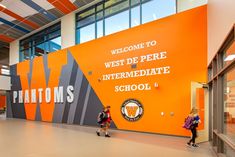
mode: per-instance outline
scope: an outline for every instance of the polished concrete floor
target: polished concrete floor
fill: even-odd
[[[201,143],[199,148],[190,148],[185,145],[187,138],[166,136],[131,132],[120,131],[112,130],[111,132],[112,138],[98,137],[95,133],[96,128],[84,127],[73,125],[55,124],[14,119],[10,119],[0,118],[0,156],[3,157],[103,157],[107,156],[112,157],[182,157],[216,157],[209,143]]]

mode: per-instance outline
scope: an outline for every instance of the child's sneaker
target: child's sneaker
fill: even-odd
[[[106,134],[105,137],[112,137],[110,135]]]
[[[97,136],[100,136],[100,132],[96,131]]]
[[[191,147],[191,143],[189,141],[186,145],[189,147]]]
[[[196,147],[195,148],[200,146],[196,144],[192,144],[192,147]]]

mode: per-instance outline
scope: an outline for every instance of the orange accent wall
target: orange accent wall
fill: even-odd
[[[33,60],[32,76],[31,83],[29,86],[28,74],[30,70],[29,67],[29,61],[21,62],[23,63],[18,64],[17,69],[17,75],[19,75],[21,80],[22,90],[31,89],[37,89],[42,88],[44,89],[51,86],[53,91],[53,87],[57,87],[59,85],[59,81],[61,72],[61,69],[63,65],[67,64],[67,55],[65,50],[61,50],[56,53],[49,54],[47,59],[48,63],[48,69],[50,72],[50,77],[47,85],[45,78],[46,73],[44,69],[43,58],[44,57],[38,57]],[[52,122],[54,107],[55,103],[53,102],[54,98],[54,94],[52,91],[51,100],[53,100],[49,103],[45,103],[45,97],[42,97],[42,103],[40,103],[40,114],[41,112],[42,121]],[[26,115],[26,119],[31,120],[35,120],[37,103],[24,103]],[[39,98],[39,94],[37,91],[36,93],[36,98],[38,99]],[[31,95],[31,91],[29,90],[29,95]]]
[[[206,82],[207,60],[207,7],[203,6],[165,18],[124,31],[95,40],[76,46],[69,48],[69,49],[93,88],[104,105],[111,105],[112,111],[112,116],[118,128],[126,130],[134,130],[146,132],[151,132],[176,135],[184,135],[189,134],[182,127],[184,119],[190,111],[190,103],[191,99],[190,95],[191,81],[202,82]],[[169,65],[171,68],[171,73],[168,75],[162,75],[106,81],[98,81],[100,77],[104,74],[128,71],[132,70],[130,65],[127,65],[109,69],[105,68],[104,63],[108,61],[112,61],[125,58],[133,57],[163,51],[167,52],[167,59],[153,62],[137,64],[137,69],[144,69]],[[144,106],[144,115],[139,121],[130,123],[124,119],[119,111],[122,103],[128,98],[134,98],[139,100]],[[156,40],[158,44],[154,47],[138,50],[133,52],[116,55],[112,55],[110,51],[116,48],[120,48],[149,40]],[[151,91],[122,92],[118,93],[114,92],[114,86],[129,84],[148,83],[153,86],[156,81],[159,85],[158,89],[153,87]],[[92,76],[88,75],[89,71],[93,72]],[[165,112],[164,116],[161,116],[160,112]],[[170,112],[174,112],[174,116],[170,116]]]
[[[203,130],[204,129],[205,119],[205,100],[204,89],[202,88],[197,88],[196,91],[196,105],[199,111],[199,115],[201,120],[201,122],[198,128],[199,130]]]
[[[189,132],[182,128],[182,125],[191,108],[191,81],[200,82],[206,82],[207,66],[207,7],[203,6],[197,8],[132,28],[121,32],[110,35],[85,43],[68,48],[48,55],[48,65],[51,75],[48,84],[46,84],[45,73],[43,66],[43,57],[38,57],[33,60],[32,78],[30,88],[34,89],[58,86],[61,73],[61,67],[67,64],[67,53],[71,53],[91,86],[104,106],[110,105],[112,118],[118,129],[131,130],[156,133],[176,135],[189,135]],[[170,74],[114,80],[105,81],[101,79],[103,74],[107,74],[152,68],[162,67],[165,66],[170,66]],[[137,63],[137,67],[133,69],[130,65],[125,65],[113,68],[106,68],[104,64],[105,62],[118,60],[150,54],[159,52],[167,52],[167,59],[159,60],[148,62],[141,62]],[[123,102],[131,98],[137,99],[143,105],[144,113],[140,120],[132,122],[125,120],[120,112]],[[113,55],[111,53],[112,50],[153,40],[158,43],[154,46],[125,53]],[[29,89],[28,77],[30,61],[25,61],[17,65],[17,73],[20,77],[21,81],[22,89]],[[126,92],[115,92],[115,86],[133,84],[141,84],[146,82],[151,86],[151,90]],[[51,122],[54,110],[54,103],[47,104],[42,102],[41,109],[42,120]],[[25,104],[26,115],[28,119],[35,120],[36,104]],[[153,86],[157,83],[158,87]],[[163,111],[164,115],[160,115]]]
[[[6,107],[6,96],[2,95],[0,95],[0,109]]]

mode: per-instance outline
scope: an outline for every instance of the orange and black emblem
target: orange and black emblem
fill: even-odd
[[[138,120],[143,116],[144,110],[142,104],[137,100],[133,99],[129,99],[127,100],[122,104],[121,108],[121,112],[124,118],[129,121],[133,122]]]

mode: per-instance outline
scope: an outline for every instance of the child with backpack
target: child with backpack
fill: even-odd
[[[99,135],[100,137],[100,133],[102,132],[105,133],[105,137],[110,137],[109,132],[108,134],[109,127],[110,129],[110,125],[112,118],[111,120],[110,110],[110,106],[105,106],[107,107],[104,107],[103,111],[99,113],[97,120],[97,123],[100,124],[100,130],[99,128],[96,132],[98,137]]]
[[[193,107],[190,113],[186,119],[184,124],[183,127],[189,130],[191,130],[192,136],[189,142],[187,142],[187,145],[190,146],[195,147],[199,147],[196,143],[195,145],[195,140],[197,137],[197,129],[198,125],[200,122],[200,118],[198,114],[198,109],[194,108]]]

